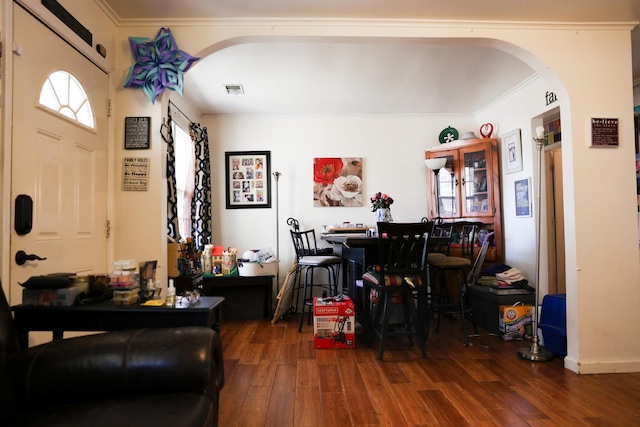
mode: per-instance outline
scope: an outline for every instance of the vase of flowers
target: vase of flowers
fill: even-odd
[[[371,210],[376,213],[376,222],[392,222],[393,220],[390,210],[390,205],[394,203],[394,199],[384,193],[378,192],[371,197]]]

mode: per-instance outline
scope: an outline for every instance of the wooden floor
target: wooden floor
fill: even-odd
[[[531,362],[519,359],[517,349],[528,345],[529,341],[505,342],[495,336],[483,335],[471,338],[471,347],[466,348],[461,341],[460,321],[444,321],[438,334],[432,332],[427,344],[428,359],[422,359],[416,347],[409,347],[406,340],[391,341],[382,362],[376,359],[376,348],[368,348],[359,342],[355,349],[314,349],[312,326],[305,325],[301,334],[297,332],[298,323],[295,316],[287,321],[273,325],[268,320],[228,321],[221,323],[221,333],[224,349],[226,384],[221,394],[220,426],[341,426],[628,426],[640,426],[640,374],[578,375],[563,368],[561,358],[547,362]]]

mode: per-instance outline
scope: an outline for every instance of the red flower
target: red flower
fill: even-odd
[[[390,208],[390,205],[394,203],[393,199],[385,193],[377,192],[370,199],[372,204],[371,211],[374,212],[378,209],[386,208]]]
[[[332,184],[335,179],[339,176],[343,168],[343,163],[341,158],[316,158],[314,161],[314,182],[320,183],[326,185]]]

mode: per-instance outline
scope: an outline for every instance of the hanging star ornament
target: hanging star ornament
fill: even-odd
[[[157,96],[167,89],[175,90],[182,95],[183,89],[184,73],[191,67],[193,63],[200,59],[192,56],[183,51],[179,50],[170,30],[166,28],[161,28],[154,39],[143,37],[129,37],[130,46],[135,62],[129,69],[124,87],[131,88],[142,88],[153,104]]]

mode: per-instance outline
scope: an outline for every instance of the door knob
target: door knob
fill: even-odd
[[[27,253],[21,250],[17,252],[16,251],[15,260],[18,265],[23,265],[26,261],[45,260],[47,259],[34,254],[25,254]]]

